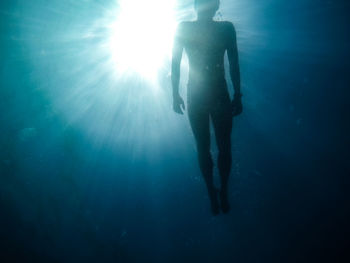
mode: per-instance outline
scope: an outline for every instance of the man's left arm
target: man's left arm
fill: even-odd
[[[241,99],[242,95],[241,93],[240,72],[239,61],[237,44],[236,33],[235,29],[232,23],[228,23],[228,40],[229,38],[227,49],[228,61],[229,59],[230,74],[231,80],[233,84],[234,90],[234,98],[232,101],[232,110],[233,116],[235,116],[239,115],[242,111],[242,106]]]

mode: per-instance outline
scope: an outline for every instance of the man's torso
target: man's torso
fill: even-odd
[[[197,21],[193,22],[186,22],[182,23],[179,36],[188,58],[190,67],[189,71],[188,92],[189,100],[199,100],[203,103],[207,103],[223,96],[227,97],[228,94],[226,86],[224,64],[224,54],[230,44],[233,26],[230,22],[214,22],[216,21],[200,22]]]

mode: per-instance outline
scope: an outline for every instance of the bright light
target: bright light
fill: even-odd
[[[129,73],[137,73],[143,77],[150,80],[155,80],[158,71],[162,66],[166,58],[170,58],[174,32],[176,26],[176,22],[174,16],[174,0],[121,0],[119,3],[119,8],[116,22],[113,26],[112,35],[110,46],[113,58],[117,68],[118,73],[122,74]]]

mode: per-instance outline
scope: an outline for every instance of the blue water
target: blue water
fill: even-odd
[[[24,0],[1,0],[0,5],[0,224],[0,262],[290,262],[340,262],[341,256],[346,256],[349,239],[349,140],[350,26],[348,18],[350,4],[346,1],[297,0],[293,1],[222,0],[221,19],[232,21],[236,25],[242,77],[243,114],[235,119],[232,137],[234,162],[230,182],[230,199],[233,207],[228,215],[211,216],[205,185],[198,169],[194,140],[186,116],[175,115],[171,110],[170,61],[166,60],[158,73],[156,84],[134,75],[116,76],[106,44],[110,34],[108,24],[115,19],[116,1]],[[178,1],[176,20],[193,19],[192,1]],[[185,94],[186,73],[184,69],[181,92]],[[213,144],[213,154],[218,153]]]

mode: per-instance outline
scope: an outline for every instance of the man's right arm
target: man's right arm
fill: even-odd
[[[180,69],[181,62],[183,50],[182,32],[183,24],[181,23],[178,27],[177,31],[175,35],[172,54],[171,80],[172,81],[173,101],[173,107],[174,111],[180,114],[182,114],[185,107],[184,101],[183,100],[179,94]],[[181,105],[182,107],[183,109],[181,109]]]

